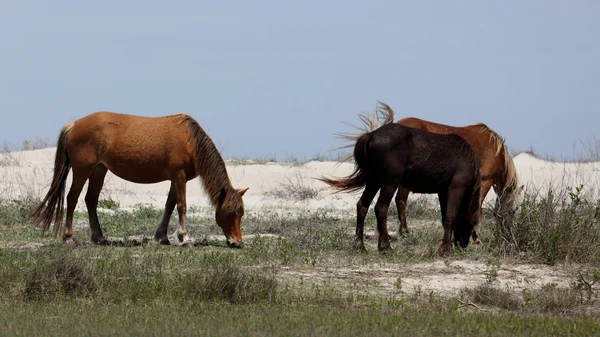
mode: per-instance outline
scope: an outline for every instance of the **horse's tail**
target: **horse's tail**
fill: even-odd
[[[50,187],[46,195],[40,204],[30,215],[35,225],[41,227],[44,232],[49,228],[54,218],[54,235],[56,236],[62,228],[62,220],[64,208],[64,198],[67,178],[71,167],[70,160],[66,148],[66,139],[74,123],[69,123],[64,126],[59,134],[55,158],[53,179]]]
[[[355,142],[365,133],[371,132],[386,124],[391,124],[394,120],[394,112],[389,105],[379,101],[377,101],[377,105],[374,113],[370,114],[366,113],[360,113],[358,116],[362,125],[358,126],[343,122],[344,123],[362,132],[358,134],[340,133],[336,133],[335,136],[341,139],[352,143],[332,150],[337,150],[352,147]],[[354,155],[350,154],[340,160],[340,162],[348,162]]]
[[[317,179],[331,186],[339,192],[356,192],[363,188],[367,183],[369,176],[369,163],[368,154],[369,144],[372,137],[371,133],[367,132],[359,136],[355,144],[353,156],[355,161],[355,168],[352,174],[344,178],[338,180],[322,177]]]

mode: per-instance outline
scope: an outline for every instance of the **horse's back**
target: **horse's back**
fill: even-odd
[[[408,117],[397,121],[398,124],[417,129],[442,134],[448,134],[455,133],[464,139],[470,146],[478,159],[482,175],[488,176],[492,176],[500,174],[504,171],[504,161],[502,157],[498,155],[503,145],[503,142],[497,133],[482,123],[476,123],[471,125],[461,126],[453,126],[442,124],[432,122],[413,117]]]
[[[75,121],[69,133],[66,146],[69,156],[83,165],[96,165],[100,163],[104,164],[110,171],[127,180],[144,183],[161,181],[169,179],[172,171],[183,169],[191,176],[195,176],[193,164],[193,149],[192,144],[189,140],[189,133],[184,119],[185,115],[173,115],[161,117],[146,117],[103,111],[93,113]]]
[[[383,170],[400,180],[402,185],[410,189],[414,192],[427,193],[436,193],[456,182],[457,176],[461,182],[467,184],[475,180],[478,173],[478,167],[476,159],[470,146],[463,138],[456,134],[438,134],[397,124],[388,124],[373,132],[372,141],[372,150],[381,166]]]
[[[88,115],[73,122],[70,138],[74,138],[78,134],[85,136],[87,141],[96,137],[113,137],[119,139],[127,139],[131,141],[135,138],[145,138],[145,141],[153,142],[151,139],[162,141],[173,136],[169,132],[174,131],[183,130],[185,114],[179,114],[160,117],[150,117],[133,115],[104,111],[100,111]]]

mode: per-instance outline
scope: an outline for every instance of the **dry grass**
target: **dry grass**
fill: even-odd
[[[298,173],[291,176],[288,176],[277,186],[264,194],[269,197],[280,199],[298,201],[304,201],[318,198],[320,192],[324,189],[319,189],[308,185],[306,182],[304,177]]]

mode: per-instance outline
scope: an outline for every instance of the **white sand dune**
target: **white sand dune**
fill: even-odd
[[[335,162],[320,162],[314,161],[299,165],[272,163],[259,164],[251,163],[227,162],[227,169],[234,187],[239,188],[250,188],[244,199],[247,208],[276,207],[311,209],[326,207],[344,210],[353,210],[360,194],[331,194],[332,190],[314,178],[322,175],[340,177],[347,175],[353,170],[353,164],[347,163],[339,165]],[[55,147],[39,150],[16,152],[0,154],[0,190],[3,198],[15,199],[27,196],[42,197],[46,192],[52,178]],[[600,180],[600,163],[561,163],[542,160],[522,152],[514,158],[521,184],[527,188],[544,190],[548,188],[563,189],[567,186],[574,187],[583,184],[587,187],[583,190],[596,199]],[[155,184],[133,184],[108,173],[101,198],[111,198],[119,202],[122,207],[128,207],[138,204],[149,204],[160,207],[164,206],[170,182],[163,182]],[[272,196],[274,190],[291,181],[319,191],[318,197],[305,201],[289,200]],[[189,206],[209,206],[208,201],[198,180],[188,182],[187,197]],[[82,209],[86,189],[84,188],[78,207]],[[487,196],[486,201],[492,201],[495,197],[493,190]]]

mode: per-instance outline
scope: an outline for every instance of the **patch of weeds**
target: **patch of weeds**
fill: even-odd
[[[522,301],[520,300],[509,291],[507,290],[500,289],[486,283],[487,284],[482,284],[472,289],[463,289],[462,293],[467,296],[470,297],[472,302],[477,304],[496,307],[508,310],[519,310],[522,306]]]
[[[415,219],[426,219],[424,220],[433,219],[438,219],[442,216],[437,208],[436,208],[432,199],[425,195],[416,195],[407,199],[406,210],[406,216]]]
[[[83,263],[77,259],[72,258],[66,249],[58,249],[45,252],[40,252],[33,255],[34,260],[25,273],[23,283],[24,283],[23,296],[24,300],[28,301],[37,300],[52,300],[59,297],[86,297],[89,293],[93,292],[96,287],[95,281],[89,271]],[[49,252],[50,256],[44,258],[40,258],[40,254],[46,254]]]
[[[162,215],[162,210],[150,206],[138,205],[132,211],[120,209],[117,209],[113,212],[98,212],[99,221],[103,230],[108,234],[114,236],[126,236],[153,233]]]
[[[109,199],[102,199],[98,201],[98,207],[101,208],[110,210],[114,210],[119,208],[120,207],[120,203],[111,198],[107,198]]]
[[[508,235],[502,235],[499,228],[494,229],[498,249],[507,254],[527,254],[545,263],[553,264],[558,261],[567,259],[572,262],[587,263],[600,261],[600,246],[596,243],[600,242],[600,200],[592,202],[583,196],[584,185],[573,188],[567,188],[563,193],[556,195],[551,189],[543,196],[533,193],[525,193],[524,199],[517,212],[515,225],[510,228]]]
[[[297,173],[293,176],[287,176],[283,182],[278,186],[265,193],[265,195],[273,198],[300,201],[305,201],[317,198],[322,189],[315,188],[308,185],[300,174]]]
[[[20,161],[16,158],[7,146],[5,143],[3,151],[0,152],[0,167],[21,166],[21,165]]]
[[[250,303],[273,300],[276,294],[277,285],[274,268],[266,271],[252,271],[243,269],[236,265],[231,263],[222,263],[211,268],[196,270],[191,271],[182,278],[180,286],[182,292],[186,298],[192,298],[193,300],[208,301],[218,300],[233,303]]]
[[[579,293],[580,299],[581,304],[591,304],[595,302],[598,298],[599,294],[597,285],[600,281],[600,269],[594,269],[583,272],[578,272],[578,276],[572,284],[572,288]]]
[[[277,163],[277,160],[275,156],[265,156],[260,158],[238,157],[226,160],[226,164],[229,165],[233,166],[244,165],[260,165],[270,163]]]
[[[485,274],[487,283],[493,283],[496,279],[498,275],[498,269],[500,268],[500,264],[499,260],[495,259],[488,259],[486,262],[486,269]]]
[[[0,199],[0,223],[7,226],[26,225],[29,221],[29,215],[32,210],[39,204],[39,200],[32,198],[26,198],[24,199],[18,199],[12,200]]]
[[[558,288],[556,283],[546,283],[539,289],[528,291],[529,290],[524,291],[524,309],[529,312],[556,313],[561,313],[573,309],[580,304],[577,293],[571,289],[564,289]]]
[[[37,139],[32,141],[30,140],[24,140],[21,146],[21,151],[28,151],[42,149],[47,148],[51,146],[46,140],[41,139]]]

